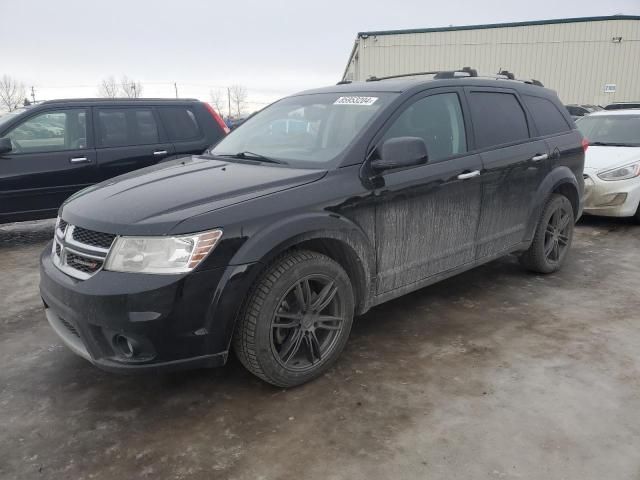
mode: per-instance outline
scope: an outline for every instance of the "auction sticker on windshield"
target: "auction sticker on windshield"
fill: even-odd
[[[354,105],[369,106],[375,103],[378,99],[378,97],[358,96],[344,96],[338,98],[334,103],[334,105]]]

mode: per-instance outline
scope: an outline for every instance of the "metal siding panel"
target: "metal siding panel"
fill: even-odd
[[[613,101],[640,100],[640,62],[633,59],[640,59],[640,20],[614,20],[607,21],[537,25],[489,29],[386,35],[361,39],[360,58],[360,71],[353,72],[356,80],[363,80],[370,75],[386,75],[436,69],[449,69],[471,66],[483,73],[496,73],[498,68],[508,69],[521,78],[535,78],[556,91],[565,103],[609,103]],[[604,83],[617,83],[617,94],[603,94]],[[615,44],[610,41],[613,36],[623,36],[623,43]]]

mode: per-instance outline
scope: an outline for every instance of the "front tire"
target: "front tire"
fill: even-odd
[[[560,194],[552,194],[544,208],[535,232],[533,241],[529,248],[520,258],[520,262],[525,268],[538,273],[551,273],[559,270],[564,264],[572,242],[575,222],[572,204],[566,197]]]
[[[348,276],[342,267],[332,259],[316,252],[301,250],[290,252],[277,259],[258,279],[240,313],[233,340],[233,347],[237,357],[249,371],[267,382],[279,387],[291,387],[305,383],[323,374],[336,360],[347,342],[353,321],[354,309],[353,290]]]

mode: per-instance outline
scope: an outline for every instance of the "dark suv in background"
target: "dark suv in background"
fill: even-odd
[[[228,130],[224,123],[209,105],[195,100],[139,99],[75,99],[49,101],[0,117],[0,223],[54,217],[62,202],[73,193],[88,186],[127,172],[180,156],[201,153],[225,135]]]
[[[462,77],[430,80],[389,80],[337,85],[284,98],[252,116],[207,153],[157,165],[97,185],[68,200],[60,210],[53,241],[41,255],[41,292],[49,324],[72,350],[103,369],[126,372],[223,365],[231,348],[250,371],[276,386],[293,386],[317,377],[334,363],[347,341],[354,317],[377,305],[502,256],[516,252],[527,269],[543,273],[555,272],[564,264],[572,241],[574,223],[582,211],[584,140],[553,91],[517,81]]]

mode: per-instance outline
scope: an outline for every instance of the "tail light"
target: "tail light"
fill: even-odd
[[[209,103],[204,103],[205,106],[214,119],[217,123],[223,130],[227,135],[230,131],[230,130],[223,120],[222,119]]]
[[[585,154],[589,146],[589,142],[588,139],[584,138],[582,140],[582,147]]]

